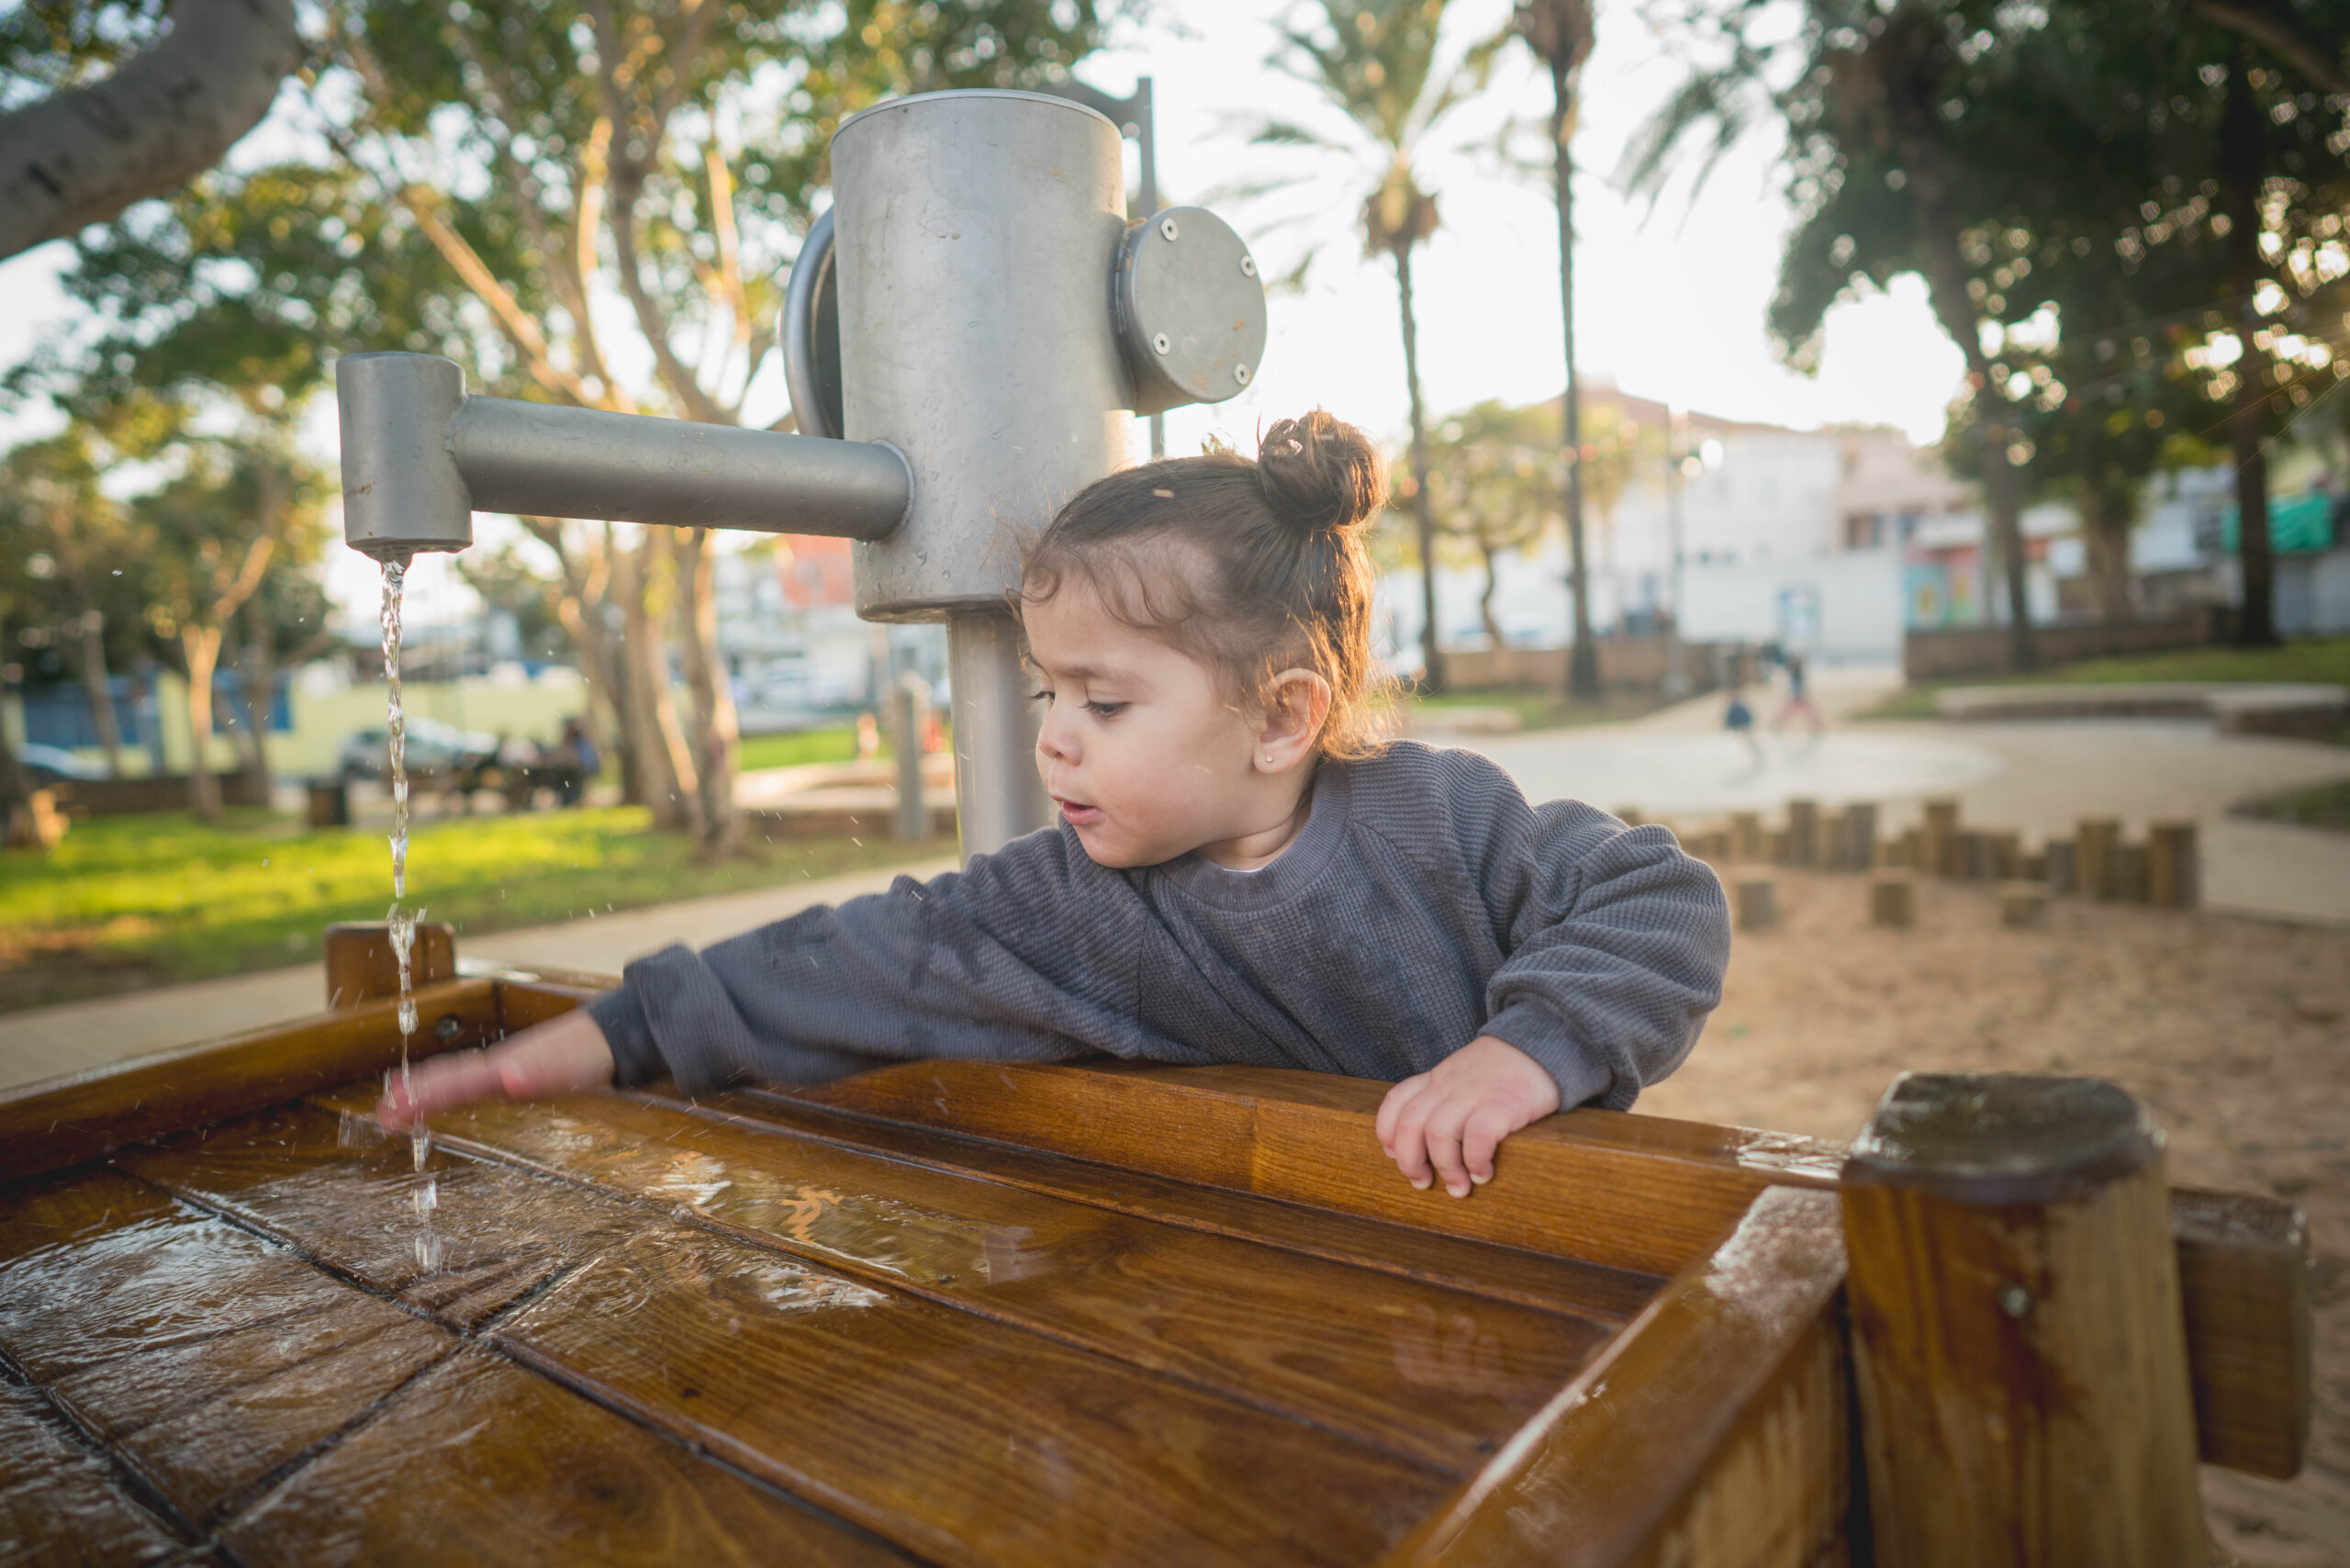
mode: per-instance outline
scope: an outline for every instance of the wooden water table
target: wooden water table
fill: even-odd
[[[422,1166],[369,1113],[399,1042],[364,934],[329,941],[344,1005],[317,1017],[0,1096],[0,1562],[1529,1563],[2203,1562],[2195,1459],[2286,1475],[2299,1466],[2309,1418],[2307,1241],[2295,1211],[2266,1200],[2170,1191],[2134,1104],[2085,1081],[1908,1079],[1857,1147],[1590,1110],[1556,1116],[1510,1140],[1494,1182],[1464,1203],[1402,1183],[1371,1133],[1383,1085],[1274,1070],[912,1064],[799,1093],[747,1091],[694,1102],[660,1089],[442,1116]],[[595,977],[457,969],[445,934],[429,933],[420,1051],[473,1047],[576,1005]]]

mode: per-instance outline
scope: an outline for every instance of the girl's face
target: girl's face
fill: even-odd
[[[1245,868],[1271,859],[1294,833],[1319,713],[1306,724],[1244,711],[1226,695],[1214,673],[1181,651],[1108,615],[1091,587],[1072,577],[1051,599],[1027,606],[1024,618],[1031,656],[1046,706],[1035,755],[1045,786],[1094,861],[1113,868],[1155,865],[1197,849],[1223,864]]]

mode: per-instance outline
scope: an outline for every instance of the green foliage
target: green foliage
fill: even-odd
[[[163,25],[169,0],[107,0],[95,5],[86,0],[19,0],[0,13],[0,113],[104,76],[152,40]]]
[[[326,923],[382,918],[389,898],[383,840],[375,832],[304,832],[264,812],[234,812],[210,828],[183,815],[102,818],[78,823],[47,857],[13,856],[0,885],[0,999],[17,1007],[122,988],[127,981],[173,982],[313,960]],[[699,861],[689,842],[646,833],[643,809],[620,808],[423,822],[415,831],[410,870],[429,918],[455,923],[461,937],[687,898],[788,883],[936,854],[945,846],[885,839],[769,842],[755,832],[744,856],[718,868]]]
[[[857,754],[856,729],[851,724],[789,733],[750,736],[741,742],[738,765],[744,773],[755,769],[854,761]],[[884,752],[889,747],[886,728],[882,737]]]

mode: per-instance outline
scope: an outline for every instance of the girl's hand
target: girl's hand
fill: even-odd
[[[605,1036],[583,1007],[521,1032],[489,1048],[432,1057],[412,1066],[405,1088],[395,1070],[375,1113],[386,1131],[406,1130],[434,1112],[490,1099],[530,1100],[608,1088],[614,1078],[614,1060]]]
[[[1464,1197],[1492,1178],[1494,1153],[1505,1136],[1560,1109],[1560,1092],[1550,1074],[1526,1054],[1497,1037],[1480,1036],[1427,1072],[1397,1082],[1385,1096],[1375,1122],[1382,1147],[1416,1189],[1428,1188],[1432,1173],[1453,1197]]]

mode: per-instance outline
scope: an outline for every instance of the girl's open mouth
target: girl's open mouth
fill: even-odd
[[[1075,827],[1083,828],[1098,824],[1102,819],[1103,813],[1098,807],[1057,798],[1055,802],[1059,808],[1063,818]]]

